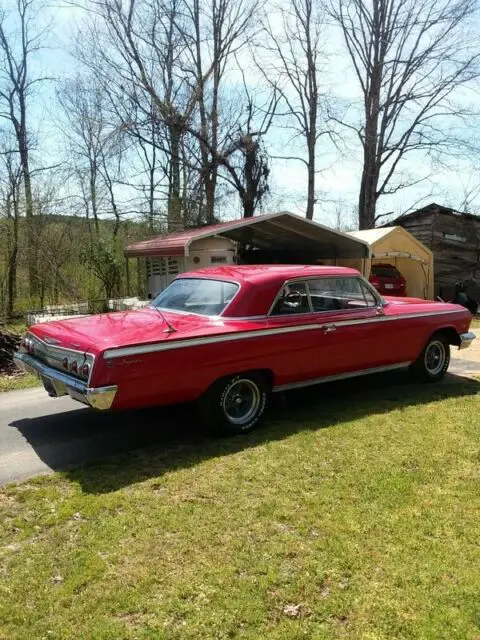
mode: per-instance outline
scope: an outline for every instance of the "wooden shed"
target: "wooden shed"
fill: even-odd
[[[434,272],[435,294],[447,299],[451,297],[455,283],[461,281],[480,281],[480,218],[475,215],[460,212],[453,209],[433,203],[418,210],[400,217],[392,223],[401,226],[432,251],[434,259]]]

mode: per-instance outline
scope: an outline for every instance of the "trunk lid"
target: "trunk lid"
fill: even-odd
[[[34,325],[29,329],[30,333],[45,341],[49,345],[82,351],[92,351],[100,352],[106,349],[135,344],[144,344],[174,337],[181,333],[184,338],[186,333],[195,334],[209,322],[209,318],[198,316],[183,315],[162,312],[164,317],[154,308],[150,307],[144,309],[131,311],[117,312],[51,322]],[[166,319],[172,324],[177,331],[169,334]]]

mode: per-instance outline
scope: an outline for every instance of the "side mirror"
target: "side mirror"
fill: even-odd
[[[285,297],[283,301],[283,306],[293,309],[301,308],[302,304],[302,296],[300,292],[296,291],[290,291]]]

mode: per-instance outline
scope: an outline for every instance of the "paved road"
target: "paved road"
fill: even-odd
[[[114,454],[144,447],[150,444],[165,441],[171,444],[190,432],[196,421],[190,409],[183,407],[111,414],[92,411],[67,397],[51,399],[42,388],[30,390],[0,393],[0,484],[62,469]]]
[[[169,448],[187,439],[196,441],[200,432],[197,419],[191,408],[183,407],[111,414],[92,411],[69,398],[50,399],[42,388],[0,394],[0,484],[18,480],[84,463],[118,453],[142,448],[154,443],[164,442]],[[458,375],[467,375],[480,370],[479,362],[453,358],[450,371]]]

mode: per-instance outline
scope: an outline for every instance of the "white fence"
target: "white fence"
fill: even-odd
[[[89,315],[89,302],[81,302],[79,303],[73,303],[62,305],[48,305],[40,311],[35,311],[27,314],[27,324],[28,326],[40,323],[84,317]],[[124,298],[108,300],[106,304],[109,311],[121,311],[139,309],[146,307],[150,304],[150,300],[141,300],[137,297]]]

